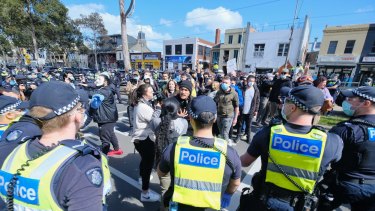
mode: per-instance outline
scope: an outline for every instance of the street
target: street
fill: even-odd
[[[126,111],[127,106],[120,104],[116,104],[119,112],[119,119],[116,126],[115,132],[119,141],[120,148],[124,151],[124,155],[109,157],[109,162],[112,178],[112,190],[110,194],[107,198],[108,204],[108,210],[157,210],[159,207],[159,203],[151,203],[149,202],[143,203],[139,200],[141,191],[141,185],[138,184],[139,172],[139,166],[140,158],[139,154],[135,151],[134,146],[129,135],[128,119]],[[258,159],[255,164],[248,168],[242,169],[242,182],[236,193],[232,198],[231,204],[228,210],[234,210],[237,208],[242,188],[249,186],[251,182],[252,175],[260,169],[260,160]],[[96,145],[100,145],[100,141],[98,136],[98,129],[96,124],[92,122],[83,132],[86,140]],[[159,194],[160,190],[159,181],[155,170],[152,172],[153,178],[150,184],[150,189]],[[236,146],[233,146],[237,151],[240,156],[246,151],[248,144],[241,140]]]

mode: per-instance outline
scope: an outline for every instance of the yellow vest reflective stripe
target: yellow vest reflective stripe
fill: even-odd
[[[175,150],[174,163],[174,167],[175,171],[173,201],[187,205],[198,207],[211,208],[217,210],[221,208],[221,196],[223,176],[226,163],[225,156],[213,149],[209,148],[204,148],[192,146],[189,142],[191,137],[185,137],[183,136],[178,139]],[[226,154],[227,148],[227,144],[225,140],[219,139],[215,139],[214,146]]]
[[[30,165],[23,171],[21,171],[21,176],[18,176],[18,186],[27,190],[27,193],[33,193],[32,197],[23,197],[22,194],[14,196],[14,208],[20,210],[63,210],[56,200],[53,189],[53,180],[56,174],[63,165],[79,152],[78,151],[69,147],[61,145],[51,151],[40,157],[35,160],[29,162]],[[28,142],[27,142],[17,147],[6,159],[0,172],[0,176],[6,181],[9,182],[13,174],[20,168],[22,164],[25,164],[28,159],[26,150]],[[107,188],[110,174],[103,167],[103,176],[104,186]],[[5,186],[0,186],[0,194],[3,199],[6,199]],[[108,166],[107,161],[102,159],[102,166]],[[105,197],[103,193],[103,201]],[[18,194],[18,191],[14,192]]]
[[[318,179],[320,167],[324,151],[327,138],[327,134],[317,129],[313,129],[307,134],[294,134],[287,131],[283,125],[276,125],[271,128],[271,133],[269,147],[269,151],[270,155],[283,171],[290,176],[290,178],[303,188],[310,193],[312,193],[314,189],[317,178]],[[288,180],[275,164],[268,158],[266,177],[266,181],[274,184],[279,187],[294,191],[302,191]]]

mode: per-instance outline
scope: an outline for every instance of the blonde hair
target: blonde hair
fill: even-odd
[[[41,120],[39,119],[54,111],[51,109],[39,106],[36,106],[30,109],[30,115],[38,121],[39,126],[40,126],[43,133],[49,133],[60,129],[68,125],[70,121],[70,116],[73,110],[74,111],[78,106],[77,104],[72,110],[59,116],[53,118],[48,120]]]

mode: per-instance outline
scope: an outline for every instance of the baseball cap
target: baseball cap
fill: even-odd
[[[8,96],[2,95],[0,95],[0,114],[3,114],[10,111],[18,109],[24,109],[28,108],[29,104],[28,102],[24,102],[16,98]]]
[[[203,95],[196,97],[192,100],[189,110],[189,113],[193,119],[195,119],[203,123],[207,123],[213,120],[211,119],[204,119],[200,117],[200,113],[201,114],[204,112],[209,112],[215,115],[217,114],[217,108],[216,104],[213,99],[207,96]]]
[[[355,89],[353,89],[345,90],[341,92],[345,97],[360,97],[364,99],[369,100],[373,102],[375,102],[375,87],[369,86],[361,86],[363,87],[359,87]]]

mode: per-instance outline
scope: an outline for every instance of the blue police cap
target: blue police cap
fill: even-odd
[[[355,89],[351,89],[342,91],[342,94],[346,97],[358,97],[375,102],[375,87],[367,86],[363,86]]]
[[[18,109],[23,109],[28,108],[28,102],[24,102],[15,98],[3,95],[0,95],[0,114],[3,114],[10,111]]]
[[[313,114],[318,114],[320,109],[321,108],[317,109],[315,108],[320,107],[324,104],[324,96],[323,92],[319,89],[311,85],[306,85],[302,86],[298,86],[290,90],[289,95],[289,97],[294,104],[299,108],[306,112]]]
[[[189,110],[189,114],[190,114],[192,118],[199,120],[200,122],[207,123],[211,121],[212,120],[207,119],[203,119],[199,117],[201,113],[205,112],[209,112],[215,115],[216,115],[217,111],[217,107],[216,104],[213,99],[207,96],[202,95],[197,97],[195,97],[192,101]]]
[[[58,81],[53,81],[44,83],[35,90],[32,94],[30,100],[30,108],[37,106],[48,108],[53,111],[44,117],[38,119],[42,120],[48,120],[61,115],[68,112],[74,108],[78,103],[80,101],[80,97],[77,93],[72,86],[66,83]]]

